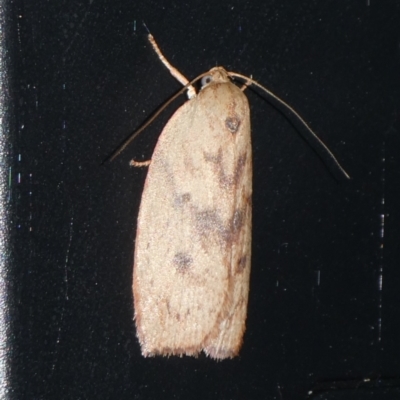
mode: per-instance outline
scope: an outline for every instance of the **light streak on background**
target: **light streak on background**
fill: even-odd
[[[9,293],[8,277],[10,244],[9,241],[9,203],[11,199],[11,189],[14,177],[9,162],[9,149],[8,145],[9,141],[9,112],[8,105],[10,104],[9,93],[9,72],[8,61],[9,57],[6,44],[7,37],[6,32],[6,1],[0,0],[0,399],[7,399],[10,386],[9,377],[9,336],[10,330],[9,321]]]

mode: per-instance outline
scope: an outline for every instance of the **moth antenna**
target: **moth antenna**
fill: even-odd
[[[104,162],[108,160],[113,161],[132,141],[144,130],[160,115],[163,110],[167,107],[178,97],[186,90],[204,76],[208,75],[208,72],[207,72],[200,75],[187,84],[159,108],[149,120],[145,122],[142,126],[135,131],[109,156]]]
[[[255,86],[262,90],[278,102],[282,106],[291,112],[301,123],[313,137],[322,147],[334,162],[337,167],[344,176],[348,179],[350,179],[350,177],[345,170],[340,164],[336,158],[333,154],[325,144],[317,135],[299,114],[288,104],[268,89],[257,82],[251,78],[234,72],[228,72],[228,76],[235,77],[245,80],[245,86],[248,86],[250,83]]]

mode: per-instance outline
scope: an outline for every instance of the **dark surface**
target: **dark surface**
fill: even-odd
[[[11,399],[303,399],[323,382],[379,380],[399,375],[400,333],[400,245],[400,147],[399,124],[400,99],[399,2],[368,0],[348,2],[326,1],[297,2],[287,0],[255,2],[194,1],[186,2],[148,1],[112,1],[26,2],[19,0],[9,5],[7,26],[12,85],[12,165],[10,295],[8,302],[11,324],[9,347],[10,373],[7,383]],[[100,166],[103,159],[151,113],[180,88],[152,51],[141,21],[145,21],[165,55],[189,80],[217,65],[255,78],[293,106],[322,138],[353,179],[339,183],[285,117],[248,89],[246,93],[251,104],[254,159],[253,257],[247,329],[239,358],[218,362],[205,358],[142,358],[135,334],[131,288],[134,235],[145,170],[128,168],[129,159],[149,159],[162,126],[184,98],[171,107],[114,162]]]

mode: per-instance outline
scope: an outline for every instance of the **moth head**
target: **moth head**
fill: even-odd
[[[225,83],[230,81],[229,76],[226,70],[222,67],[214,67],[205,75],[201,78],[201,88],[203,89],[209,85],[211,84],[218,83]]]

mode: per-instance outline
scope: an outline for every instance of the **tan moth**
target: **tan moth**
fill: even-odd
[[[216,67],[190,82],[167,62],[150,34],[149,40],[161,60],[175,77],[185,86],[181,92],[187,89],[189,99],[170,119],[160,135],[150,162],[130,162],[135,166],[149,166],[141,201],[137,225],[134,256],[133,289],[136,329],[143,356],[165,355],[195,356],[202,352],[214,359],[231,358],[238,355],[243,339],[247,310],[251,254],[251,230],[252,160],[249,105],[243,91],[248,83],[260,87],[288,109],[315,135],[297,113],[284,102],[250,78]],[[231,82],[234,77],[245,80],[245,84],[241,89]],[[112,158],[119,154],[136,135],[145,128],[146,124],[118,150]],[[202,77],[202,88],[197,94],[192,84]],[[324,144],[316,138],[336,163],[342,172],[347,175]]]

